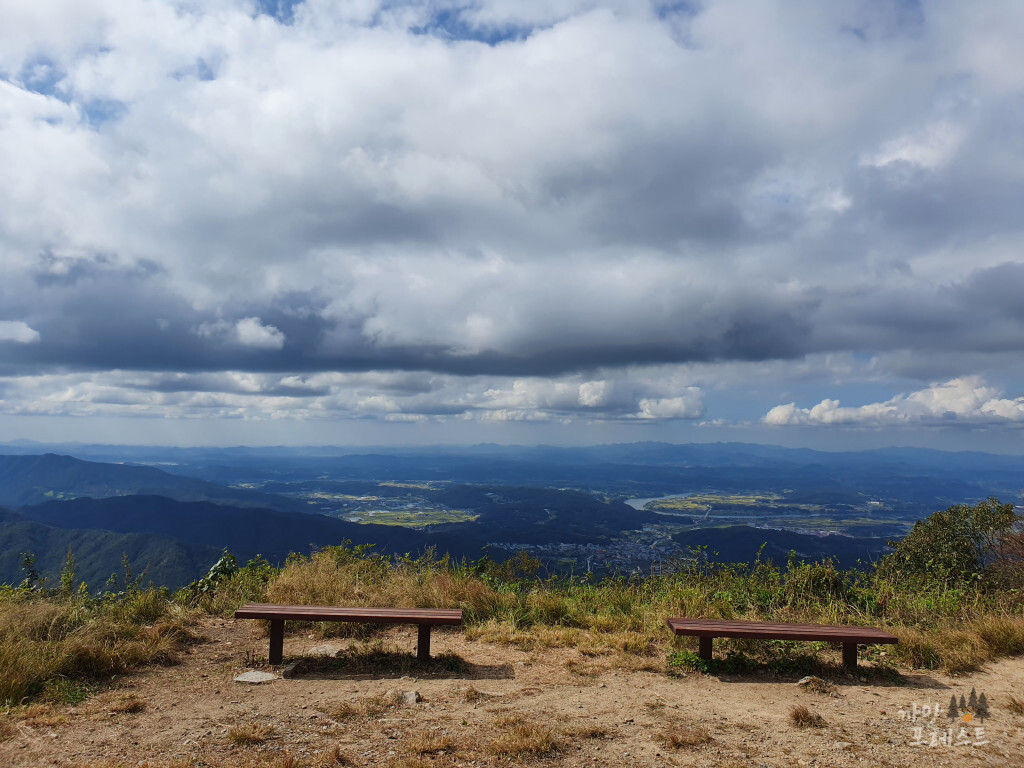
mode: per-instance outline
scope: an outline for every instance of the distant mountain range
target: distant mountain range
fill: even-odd
[[[946,506],[996,495],[1013,500],[1024,483],[1024,458],[970,453],[955,454],[914,449],[835,453],[742,444],[682,445],[644,443],[576,448],[477,446],[469,448],[409,448],[377,453],[344,452],[340,449],[185,449],[79,446],[85,456],[115,458],[119,463],[89,461],[64,455],[25,453],[34,446],[11,446],[13,455],[0,455],[0,524],[0,582],[20,582],[21,553],[34,552],[40,571],[55,579],[69,547],[77,558],[79,577],[98,590],[127,554],[135,569],[147,567],[154,582],[174,587],[200,577],[226,546],[242,561],[258,553],[277,563],[290,553],[342,542],[372,543],[383,553],[420,553],[430,546],[458,557],[479,558],[489,543],[500,543],[496,558],[520,545],[539,546],[555,543],[604,546],[667,518],[623,504],[624,497],[716,492],[785,494],[786,502],[860,519],[857,536],[822,536],[743,525],[710,524],[673,535],[676,544],[707,547],[725,561],[750,561],[759,549],[779,563],[791,549],[808,561],[831,555],[847,566],[884,552],[883,536],[894,521],[911,522]],[[412,486],[428,501],[451,509],[472,510],[476,521],[432,525],[425,529],[359,524],[320,514],[320,505],[298,498],[304,494],[386,495]],[[142,463],[159,463],[173,472]]]
[[[148,577],[156,583],[176,587],[200,577],[226,547],[243,562],[259,553],[278,564],[291,552],[307,554],[314,548],[349,541],[358,544],[374,544],[381,553],[420,553],[430,546],[458,557],[479,558],[489,541],[505,540],[528,544],[557,540],[587,543],[605,541],[624,530],[655,520],[656,516],[576,491],[538,488],[503,488],[500,497],[473,486],[450,486],[433,493],[440,502],[455,506],[472,506],[479,514],[478,522],[430,526],[427,530],[353,523],[308,511],[314,508],[298,500],[176,476],[155,468],[81,461],[67,456],[0,456],[0,500],[19,509],[0,514],[0,582],[20,582],[21,553],[34,553],[39,571],[54,580],[70,547],[78,564],[78,577],[98,589],[112,573],[119,571],[122,554],[127,554],[136,571],[148,567]],[[255,506],[261,502],[278,505],[278,509]]]
[[[296,500],[245,489],[229,488],[199,479],[172,474],[153,467],[125,464],[98,463],[55,454],[37,455],[0,455],[0,506],[15,508],[52,500],[85,497],[101,498],[130,495],[157,495],[181,501],[210,501],[242,507],[256,507],[296,511],[309,509],[309,505]]]

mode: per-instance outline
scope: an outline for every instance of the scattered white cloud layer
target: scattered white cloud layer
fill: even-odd
[[[465,419],[501,421],[748,421],[801,392],[850,399],[867,379],[893,394],[940,380],[982,377],[1024,392],[1019,364],[1024,348],[1024,132],[1024,6],[1016,2],[831,3],[448,0],[209,0],[42,0],[4,4],[0,36],[0,397],[7,412],[76,413],[94,408],[182,418],[204,412],[284,418]],[[331,376],[413,377],[431,393],[393,395]],[[848,408],[824,404],[813,409],[772,410],[773,419],[848,420]],[[149,378],[192,382],[188,393],[137,384]],[[822,361],[857,360],[842,376]]]
[[[0,378],[0,413],[15,415],[85,416],[166,415],[170,413],[187,418],[217,418],[330,420],[349,419],[388,421],[535,421],[568,423],[700,419],[705,412],[701,390],[693,386],[673,391],[672,378],[646,369],[608,370],[606,379],[585,381],[576,376],[515,378],[480,376],[470,377],[414,372],[323,373],[295,375],[224,372],[193,374],[172,374],[117,371]]]
[[[774,426],[791,425],[833,426],[838,425],[871,426],[977,424],[1024,424],[1024,397],[1006,398],[997,390],[989,386],[980,377],[964,377],[907,394],[898,395],[886,401],[851,407],[843,407],[838,400],[826,399],[811,408],[801,408],[792,403],[774,407],[764,416],[764,423]]]

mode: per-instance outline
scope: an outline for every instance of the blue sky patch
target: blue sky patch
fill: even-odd
[[[430,35],[449,40],[481,42],[489,46],[494,46],[504,42],[525,39],[531,32],[533,28],[514,25],[488,26],[472,26],[465,21],[460,9],[446,9],[441,11],[428,24],[410,29],[413,34],[422,35]]]

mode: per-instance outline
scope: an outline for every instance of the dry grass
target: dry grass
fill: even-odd
[[[801,728],[812,727],[822,727],[826,725],[825,720],[818,714],[803,705],[794,705],[789,712],[789,718],[791,723],[797,727]]]
[[[96,603],[67,599],[42,599],[34,596],[10,595],[0,601],[0,703],[17,704],[43,693],[52,701],[74,703],[88,695],[87,685],[147,664],[174,664],[183,646],[195,640],[195,636],[186,626],[191,617],[155,590],[131,594],[119,603]]]
[[[388,698],[382,695],[364,697],[355,701],[341,704],[333,713],[334,719],[341,721],[361,719],[371,719],[379,716],[397,704],[396,698]]]
[[[26,725],[33,727],[51,727],[67,723],[67,715],[54,705],[47,703],[38,703],[15,708],[10,711],[10,716]]]
[[[0,743],[8,740],[14,737],[17,732],[17,727],[7,715],[0,715]]]
[[[120,696],[115,700],[106,706],[106,711],[110,713],[125,714],[133,714],[141,712],[147,707],[148,703],[145,699],[133,693],[129,693]]]
[[[553,731],[548,727],[523,719],[518,713],[496,719],[495,725],[502,729],[502,733],[490,743],[488,748],[491,753],[501,757],[513,757],[517,758],[538,757],[550,754],[559,748],[559,743]]]
[[[995,613],[944,623],[925,630],[914,627],[893,626],[888,629],[899,638],[900,644],[890,652],[895,659],[913,667],[940,668],[953,675],[976,671],[986,663],[996,658],[1024,654],[1024,617]]]
[[[336,744],[321,753],[313,764],[315,768],[335,768],[338,766],[349,766],[354,764],[350,758],[346,755],[338,744]]]
[[[804,689],[815,693],[828,695],[834,690],[835,686],[821,678],[812,676],[806,683],[802,683],[801,687]]]
[[[406,757],[390,763],[388,764],[388,768],[431,768],[432,763],[415,757]]]
[[[459,693],[461,701],[465,703],[475,703],[486,698],[486,695],[471,685],[462,689]]]
[[[275,737],[275,730],[272,726],[261,723],[236,725],[230,728],[227,735],[229,740],[234,744],[240,746],[251,746],[261,744]]]
[[[433,754],[453,750],[456,746],[455,740],[445,732],[431,731],[421,731],[410,736],[405,745],[407,749],[417,755]]]
[[[1008,698],[1007,708],[1011,714],[1019,716],[1024,715],[1024,702],[1011,695]]]
[[[658,739],[666,746],[673,749],[690,748],[702,745],[711,742],[712,738],[707,728],[701,725],[682,723],[676,723],[658,734]]]
[[[290,565],[275,581],[268,585],[267,601],[294,604],[360,605],[384,607],[435,608],[461,607],[469,616],[490,614],[510,601],[510,597],[499,593],[480,579],[468,574],[459,574],[427,566],[389,566],[386,560],[355,557],[350,551],[337,548],[328,548],[313,554],[308,560]],[[326,633],[338,629],[337,623],[329,623],[320,629]]]
[[[609,733],[607,729],[602,726],[596,724],[585,722],[579,722],[561,727],[559,731],[562,736],[571,738],[590,739],[605,738]]]
[[[161,759],[153,760],[145,760],[135,764],[133,768],[192,768],[194,764],[190,760],[183,758],[165,760]],[[78,762],[67,764],[68,768],[131,768],[127,764],[121,761],[105,760],[100,761]]]

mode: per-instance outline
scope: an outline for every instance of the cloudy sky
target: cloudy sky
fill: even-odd
[[[90,0],[0,1],[0,438],[182,444],[689,441],[740,439],[835,448],[903,444],[1024,451],[1024,14],[1019,0],[806,2],[518,0]]]

